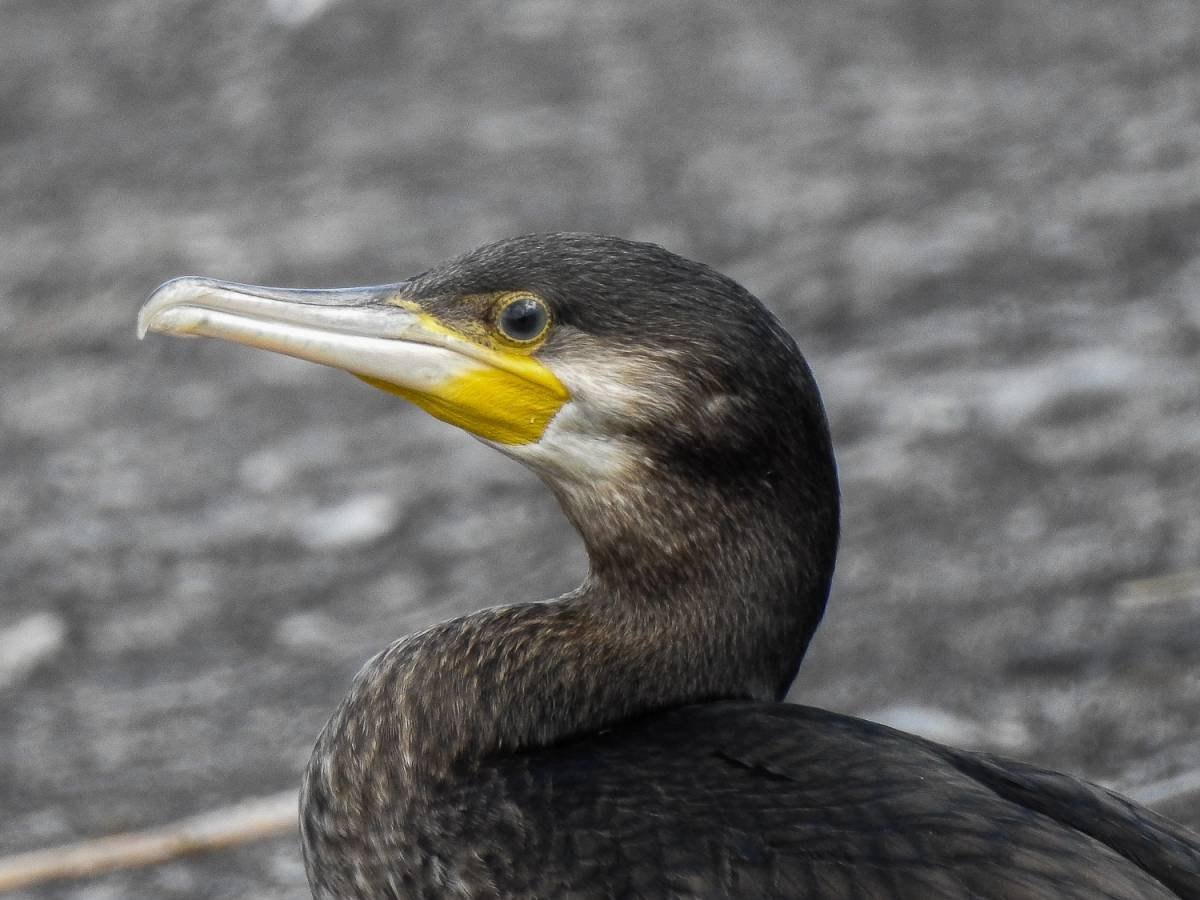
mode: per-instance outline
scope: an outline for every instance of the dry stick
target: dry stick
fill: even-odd
[[[161,827],[126,833],[0,858],[0,893],[52,880],[95,876],[114,870],[160,863],[186,855],[221,848],[240,845],[284,833],[297,827],[298,805],[296,790],[253,799],[177,821]]]
[[[1176,775],[1130,789],[1126,795],[1134,801],[1153,808],[1182,796],[1193,794],[1200,794],[1200,769],[1180,773]]]

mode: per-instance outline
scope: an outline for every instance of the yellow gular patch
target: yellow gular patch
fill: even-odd
[[[451,377],[431,392],[420,392],[367,376],[357,376],[369,384],[410,401],[435,417],[487,440],[506,445],[529,444],[539,440],[550,422],[569,397],[568,392],[551,372],[539,363],[526,357],[504,360],[508,364],[504,369],[483,365]],[[510,369],[526,370],[518,374]]]
[[[547,426],[571,395],[552,372],[530,354],[534,348],[498,348],[486,345],[487,334],[467,334],[448,327],[410,301],[396,304],[418,314],[423,331],[448,338],[446,349],[461,355],[462,368],[434,387],[417,390],[376,377],[354,374],[368,384],[408,400],[439,419],[492,442],[508,445],[530,444],[540,440]]]

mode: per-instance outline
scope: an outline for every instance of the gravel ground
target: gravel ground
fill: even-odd
[[[335,372],[214,342],[133,339],[135,310],[157,282],[183,273],[304,286],[392,281],[489,239],[530,230],[595,230],[654,240],[734,274],[770,304],[809,353],[831,414],[845,491],[845,536],[831,608],[793,692],[794,698],[1068,770],[1133,792],[1200,769],[1200,7],[1190,0],[821,0],[809,2],[511,2],[3,0],[0,12],[0,480],[0,853],[148,826],[295,784],[313,738],[359,665],[393,636],[487,603],[552,595],[575,584],[585,560],[548,495],[532,476],[461,434]],[[306,897],[294,837],[16,895],[27,899]],[[1200,827],[1200,792],[1160,797],[1163,811]]]

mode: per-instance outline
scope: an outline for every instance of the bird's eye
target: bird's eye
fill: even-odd
[[[529,295],[521,295],[509,301],[501,310],[498,317],[498,326],[504,336],[515,342],[528,343],[540,337],[545,331],[549,323],[549,313],[544,303],[537,298]]]

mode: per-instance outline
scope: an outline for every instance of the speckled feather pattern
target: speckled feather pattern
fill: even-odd
[[[444,784],[431,797],[416,837],[411,822],[396,822],[386,831],[398,844],[378,847],[372,882],[395,879],[391,893],[351,895],[385,897],[466,897],[913,898],[1145,900],[1200,897],[1200,850],[1184,830],[1101,789],[1032,767],[944,748],[861,720],[786,704],[718,703],[685,708],[552,748],[494,758]],[[402,872],[388,868],[388,861],[411,854],[414,865]]]

